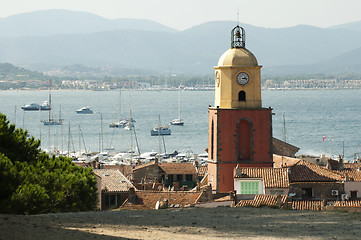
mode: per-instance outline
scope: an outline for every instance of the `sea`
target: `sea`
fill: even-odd
[[[182,153],[204,154],[208,144],[208,107],[214,105],[214,91],[117,90],[111,91],[61,90],[51,92],[52,110],[50,114],[54,118],[62,117],[64,125],[56,126],[44,126],[41,121],[49,118],[49,111],[22,111],[21,106],[32,102],[40,104],[49,98],[49,91],[34,90],[30,91],[0,91],[0,112],[6,114],[10,122],[20,128],[26,129],[28,133],[41,141],[42,150],[75,151],[83,150],[99,152],[112,148],[117,152],[133,150],[141,153],[153,151],[171,153],[175,151]],[[273,136],[301,149],[297,154],[318,156],[322,154],[336,159],[340,154],[346,160],[353,161],[358,155],[361,142],[361,89],[332,90],[262,90],[262,105],[266,108],[271,107],[273,111]],[[179,112],[184,122],[183,126],[169,126],[172,132],[170,136],[159,137],[150,135],[150,130],[154,127],[160,125],[168,125],[173,119],[178,118]],[[120,128],[109,128],[109,123],[131,116],[135,119],[135,130],[131,131]],[[76,110],[89,105],[95,114],[77,114]]]

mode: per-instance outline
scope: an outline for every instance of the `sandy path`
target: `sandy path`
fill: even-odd
[[[266,208],[239,208],[219,207],[217,208],[196,208],[129,211],[130,210],[52,214],[28,216],[0,215],[0,239],[15,239],[19,240],[28,239],[48,239],[52,240],[65,239],[98,239],[102,240],[107,239],[354,239],[361,238],[361,231],[360,226],[361,214],[337,212],[319,212],[282,210]]]

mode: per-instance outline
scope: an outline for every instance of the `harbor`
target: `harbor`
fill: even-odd
[[[48,91],[0,91],[0,108],[10,121],[20,127],[28,130],[29,134],[42,141],[41,148],[67,152],[75,152],[87,150],[93,152],[102,152],[107,148],[113,148],[118,152],[137,151],[136,146],[134,132],[119,128],[109,128],[110,123],[128,117],[130,108],[136,123],[134,122],[140,153],[156,151],[164,154],[164,143],[159,144],[158,136],[150,136],[150,130],[159,124],[159,114],[161,118],[161,124],[167,125],[178,116],[178,91],[138,91],[132,90],[122,91],[120,112],[118,111],[119,91],[52,91],[52,111],[53,117],[58,117],[60,107],[64,125],[54,126],[44,126],[40,121],[48,118],[48,111],[24,111],[20,108],[31,101],[40,103],[48,99]],[[353,161],[360,150],[361,141],[358,134],[361,128],[359,124],[360,114],[358,103],[361,101],[360,90],[290,90],[282,91],[262,90],[263,107],[272,106],[274,114],[273,121],[273,135],[280,140],[285,140],[289,143],[300,148],[299,155],[318,155],[322,154],[335,158],[339,155],[343,155],[346,160]],[[184,126],[170,126],[172,134],[164,137],[166,153],[180,152],[184,153],[190,150],[195,154],[204,154],[208,144],[208,106],[214,104],[214,91],[181,91],[182,117],[184,121]],[[90,106],[94,114],[78,114],[74,111],[84,106]],[[71,138],[69,145],[69,125]],[[285,127],[286,136],[282,133]]]

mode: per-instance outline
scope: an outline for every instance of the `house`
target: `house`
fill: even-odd
[[[252,199],[256,194],[277,195],[289,195],[295,200],[327,199],[334,200],[340,199],[345,194],[352,195],[354,199],[358,197],[357,193],[361,191],[361,175],[357,171],[359,170],[346,169],[337,171],[328,169],[309,162],[304,160],[299,160],[295,163],[293,162],[291,166],[287,166],[279,168],[235,168],[234,184],[238,199]]]
[[[361,198],[361,164],[359,163],[344,163],[342,169],[335,171],[338,173],[343,176],[345,180],[344,183],[344,193],[352,200],[354,200],[358,198]]]
[[[100,202],[99,209],[106,209],[110,208],[119,207],[128,197],[130,188],[135,188],[133,184],[117,169],[92,169],[97,178],[98,184],[98,190],[100,197]]]
[[[342,193],[344,193],[344,177],[340,174],[334,171],[303,160],[301,160],[289,168],[289,172],[290,186],[289,191],[291,196],[295,199],[301,199],[306,200],[315,199],[335,199],[339,198]]]
[[[243,168],[237,167],[235,170],[234,183],[237,199],[253,199],[255,195],[259,194],[276,195],[287,195],[289,191],[289,177],[287,168],[258,168],[254,167],[250,168]]]
[[[183,187],[192,188],[196,186],[197,182],[197,171],[195,167],[192,163],[162,163],[153,162],[137,166],[133,170],[133,179],[141,183],[163,183],[167,187]]]

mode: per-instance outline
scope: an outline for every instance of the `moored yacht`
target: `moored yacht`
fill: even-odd
[[[158,126],[154,127],[151,131],[150,130],[151,136],[166,135],[171,135],[171,131],[168,126]]]
[[[30,103],[25,105],[21,107],[24,111],[34,111],[43,110],[41,111],[46,110],[50,110],[51,108],[48,102],[49,101],[44,101],[41,105],[34,103]]]
[[[89,106],[85,106],[87,107],[83,107],[77,110],[76,111],[77,114],[93,114],[93,112],[90,108]]]

